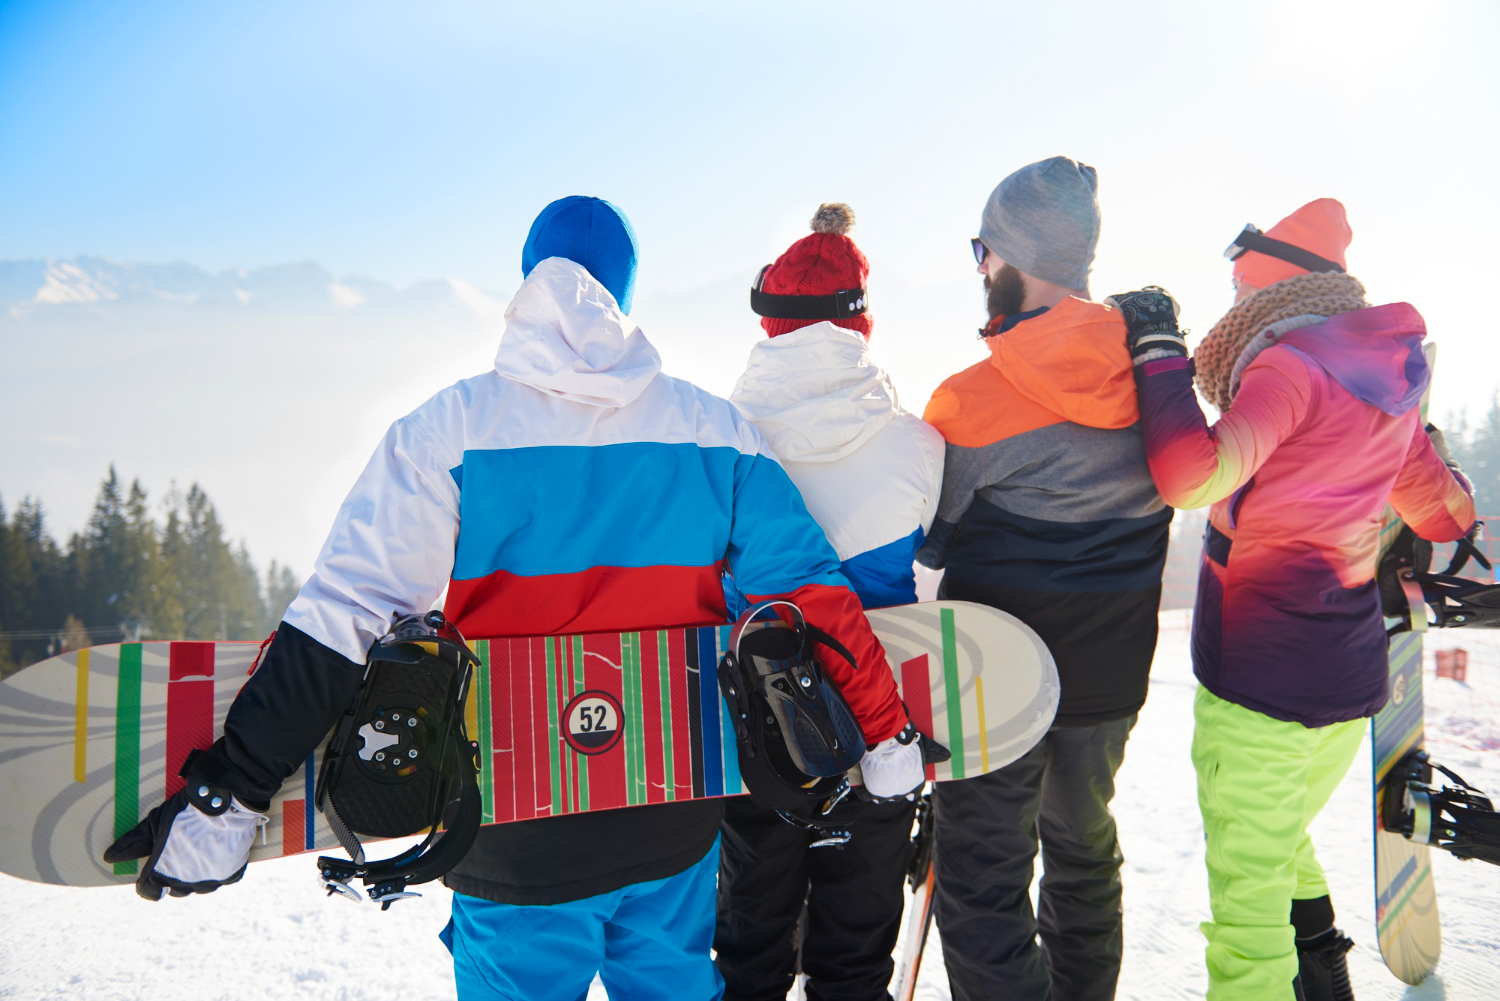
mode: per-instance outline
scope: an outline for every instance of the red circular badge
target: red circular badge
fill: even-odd
[[[618,743],[622,730],[622,713],[618,701],[609,693],[595,690],[581,692],[567,703],[563,715],[565,740],[573,750],[586,755],[597,755],[609,751]]]

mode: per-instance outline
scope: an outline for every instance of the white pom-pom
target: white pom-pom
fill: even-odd
[[[837,235],[845,235],[852,227],[855,220],[853,210],[845,203],[822,203],[811,220],[811,228],[814,233]]]

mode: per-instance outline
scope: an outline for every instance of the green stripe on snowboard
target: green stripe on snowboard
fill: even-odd
[[[545,672],[548,736],[549,766],[551,782],[551,797],[550,812],[554,815],[565,812],[563,808],[559,746],[558,711],[557,700],[558,696],[556,675],[557,661],[555,646],[556,640],[548,638],[543,640],[545,655]]]
[[[669,801],[675,800],[674,766],[672,728],[673,721],[671,703],[669,633],[665,630],[657,631],[658,643],[658,662],[659,666],[662,731],[663,735],[664,783],[665,799]]]
[[[940,615],[945,691],[948,721],[948,747],[954,752],[950,765],[953,780],[965,778],[964,759],[964,728],[959,686],[954,613],[951,609],[941,609]]]
[[[645,761],[645,724],[643,682],[643,650],[646,634],[635,633],[633,647],[633,661],[629,677],[631,688],[631,724],[628,734],[633,778],[629,792],[629,802],[633,805],[645,804],[647,800],[647,785]]]
[[[622,708],[624,715],[621,724],[624,728],[623,738],[626,770],[626,805],[637,805],[640,801],[637,794],[640,766],[635,740],[641,718],[637,692],[640,670],[640,633],[627,633],[622,636]]]
[[[584,812],[589,811],[589,756],[575,753],[572,756],[577,777],[579,802],[577,807]],[[574,636],[573,641],[574,696],[586,691],[585,677],[586,673],[585,668],[583,640],[581,636]]]
[[[142,697],[142,646],[138,643],[122,644],[119,651],[116,717],[114,834],[118,838],[136,826],[139,821],[141,705]],[[117,875],[132,875],[137,873],[138,860],[114,863],[113,872]]]
[[[476,654],[479,662],[476,680],[477,690],[477,738],[481,750],[480,759],[480,787],[482,803],[482,824],[494,823],[493,755],[491,737],[490,652],[491,643],[487,640],[476,643]]]

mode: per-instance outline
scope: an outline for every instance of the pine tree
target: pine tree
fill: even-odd
[[[185,496],[172,487],[160,506],[163,522],[153,519],[146,490],[137,480],[126,489],[111,465],[87,524],[62,550],[47,530],[40,501],[26,497],[9,519],[0,504],[0,678],[11,670],[82,645],[130,639],[261,639],[273,628],[298,588],[297,578],[285,567],[273,562],[262,581],[244,544],[230,545],[208,494],[195,484]]]
[[[172,608],[181,608],[181,637],[192,639],[256,639],[264,618],[258,575],[242,543],[236,550],[228,544],[213,504],[200,486],[195,483],[169,516],[163,546],[169,573]]]
[[[1492,398],[1484,419],[1476,426],[1470,426],[1466,414],[1450,417],[1449,424],[1453,431],[1447,436],[1450,449],[1463,467],[1465,474],[1474,486],[1476,507],[1479,515],[1492,514],[1500,515],[1500,393]]]
[[[290,603],[296,596],[302,584],[289,567],[278,563],[273,559],[267,569],[265,587],[265,603],[266,617],[262,625],[262,632],[268,634],[277,627]]]
[[[67,611],[67,584],[63,555],[45,529],[42,508],[35,499],[24,498],[7,524],[0,508],[0,635],[0,642],[8,651],[1,660],[9,660],[9,669],[0,662],[0,674],[47,656],[50,633],[61,625]]]
[[[114,628],[125,639],[141,639],[150,629],[154,598],[152,579],[157,573],[159,547],[158,530],[148,511],[146,492],[137,479],[126,493],[112,464],[84,532],[74,535],[69,546],[69,561],[78,582],[77,613],[96,638]]]

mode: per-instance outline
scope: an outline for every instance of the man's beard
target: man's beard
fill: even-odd
[[[1021,272],[1009,263],[1003,265],[993,281],[987,274],[983,280],[988,314],[991,319],[998,317],[1011,315],[1022,311],[1026,292]]]

